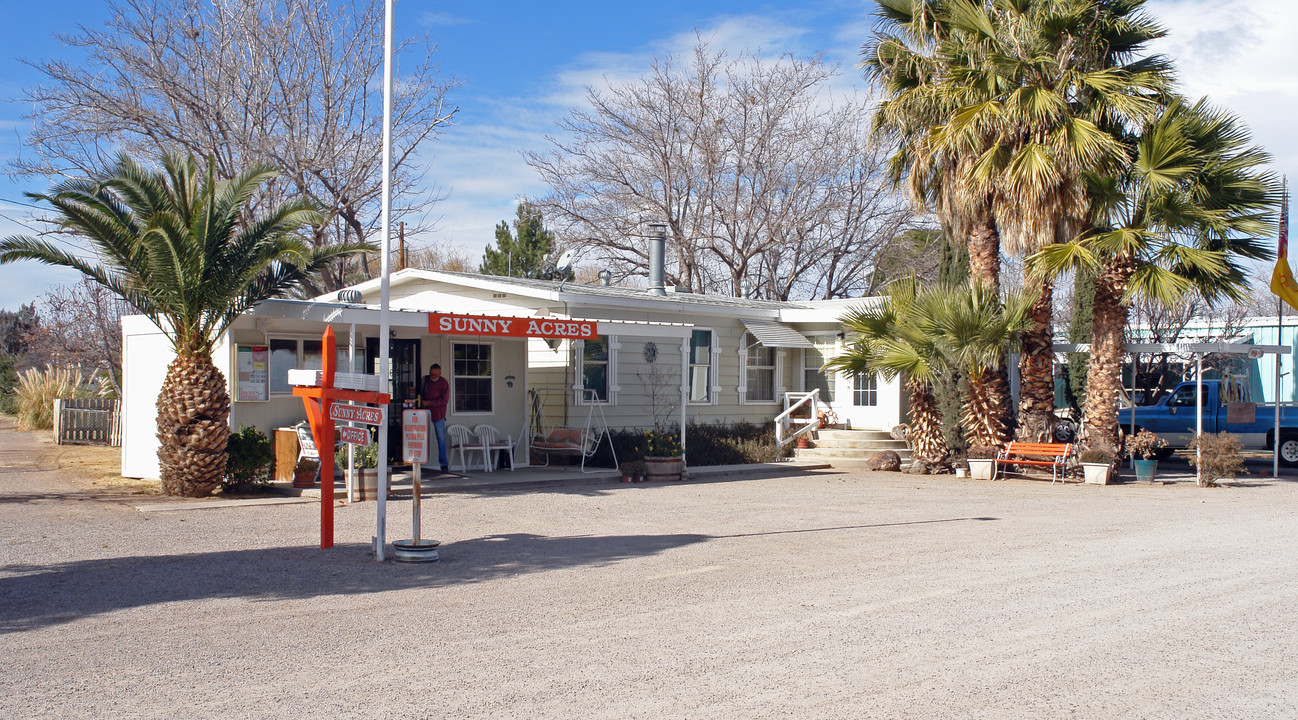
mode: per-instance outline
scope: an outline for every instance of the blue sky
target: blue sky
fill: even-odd
[[[460,108],[456,124],[428,148],[428,178],[452,195],[436,208],[437,229],[422,241],[457,245],[478,256],[500,220],[511,218],[517,199],[546,191],[520,157],[523,150],[542,150],[555,122],[582,100],[583,86],[636,77],[655,56],[687,51],[698,32],[718,47],[807,56],[818,53],[841,66],[840,92],[864,91],[853,63],[869,28],[872,3],[825,0],[768,3],[666,0],[654,3],[569,2],[522,2],[436,3],[405,0],[396,4],[398,34],[431,36],[439,45],[438,63],[463,83],[450,100]],[[1276,156],[1276,170],[1298,178],[1298,142],[1291,130],[1298,107],[1298,6],[1290,0],[1153,0],[1148,7],[1172,32],[1157,50],[1176,57],[1185,90],[1193,96],[1204,94],[1246,118],[1258,140]],[[91,0],[0,3],[0,162],[8,162],[19,151],[26,108],[10,100],[39,79],[21,60],[67,56],[53,35],[75,31],[75,23],[98,25],[106,15],[105,3]],[[55,284],[76,280],[75,274],[26,263],[0,267],[0,308],[12,309],[39,296]],[[21,232],[29,210],[20,204],[22,192],[46,190],[44,181],[13,181],[0,175],[0,236]]]

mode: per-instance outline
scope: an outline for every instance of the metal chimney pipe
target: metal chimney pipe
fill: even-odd
[[[603,269],[598,272],[599,285],[607,287],[611,285],[612,273],[609,269]]]
[[[648,271],[648,294],[660,296],[666,296],[664,262],[666,233],[667,227],[664,223],[653,223],[649,225],[651,232],[648,249],[649,260]]]
[[[746,299],[754,297],[754,287],[751,279],[744,277],[741,281],[741,297]]]

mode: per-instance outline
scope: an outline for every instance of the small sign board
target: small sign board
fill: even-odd
[[[406,410],[402,412],[403,426],[402,436],[403,462],[420,463],[425,463],[429,461],[429,447],[428,424],[431,413],[427,410]]]
[[[351,405],[335,403],[330,406],[329,417],[337,421],[366,423],[372,425],[382,425],[384,421],[385,408],[360,405]]]
[[[369,432],[366,428],[358,427],[343,426],[339,428],[339,435],[342,442],[357,445],[367,445],[371,442]]]
[[[1254,423],[1256,420],[1256,414],[1257,404],[1253,402],[1233,402],[1227,404],[1227,424],[1244,423]]]
[[[319,455],[312,433],[312,430],[308,427],[297,427],[297,433],[300,450],[300,457],[318,459]]]

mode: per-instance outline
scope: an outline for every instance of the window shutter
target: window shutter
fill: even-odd
[[[711,388],[710,395],[710,405],[717,405],[722,388],[720,381],[719,371],[721,348],[720,344],[719,333],[715,330],[711,330],[711,346],[709,355],[710,361]]]
[[[739,360],[738,362],[739,370],[739,384],[737,388],[739,399],[739,405],[747,404],[746,396],[747,368],[747,348],[743,346],[746,339],[745,337],[741,342],[737,352]]]

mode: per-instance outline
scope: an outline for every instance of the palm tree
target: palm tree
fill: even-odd
[[[1071,240],[1083,227],[1089,212],[1085,174],[1113,170],[1126,158],[1116,130],[1150,119],[1171,82],[1168,65],[1158,57],[1136,58],[1147,42],[1163,35],[1163,30],[1139,11],[1144,0],[1034,0],[990,3],[973,0],[878,0],[885,23],[881,39],[868,49],[866,67],[875,78],[885,80],[888,100],[879,110],[885,126],[898,130],[916,158],[948,158],[937,179],[931,167],[926,182],[942,182],[942,190],[929,192],[931,204],[961,208],[954,215],[971,219],[969,238],[973,280],[997,288],[1001,245],[1013,255],[1027,255],[1046,245]],[[1020,436],[1037,440],[1048,431],[1054,403],[1051,315],[1053,288],[1049,278],[1037,277],[1028,286],[1036,298],[1031,326],[1024,334],[1020,369],[1023,380],[1018,422]],[[919,163],[900,163],[910,174],[914,197]]]
[[[1131,302],[1140,295],[1170,305],[1192,290],[1211,302],[1222,297],[1238,298],[1249,285],[1239,259],[1266,259],[1271,253],[1257,238],[1269,234],[1281,196],[1275,175],[1263,169],[1270,161],[1269,155],[1252,144],[1248,131],[1236,117],[1211,107],[1204,99],[1191,106],[1177,98],[1138,134],[1127,139],[1135,160],[1122,173],[1090,178],[1094,205],[1093,230],[1072,242],[1045,247],[1029,259],[1029,269],[1048,278],[1069,269],[1083,269],[1096,275],[1091,348],[1083,409],[1086,421],[1082,444],[1113,449],[1119,446],[1118,402],[1125,327]]]
[[[124,154],[106,177],[65,181],[47,194],[29,194],[33,199],[51,204],[64,229],[87,239],[98,257],[99,265],[40,239],[17,235],[0,241],[0,264],[28,260],[75,269],[116,294],[156,324],[171,341],[176,356],[169,366],[157,403],[162,487],[166,493],[200,497],[211,493],[224,476],[230,402],[225,379],[211,359],[214,342],[239,315],[263,300],[296,288],[336,257],[373,250],[366,244],[347,244],[314,249],[294,234],[302,227],[324,221],[313,202],[305,200],[286,203],[257,215],[249,204],[259,186],[277,176],[273,166],[258,164],[233,179],[217,181],[211,162],[204,174],[193,157],[169,154],[162,159],[162,171],[145,169]]]
[[[915,459],[929,463],[943,463],[949,454],[943,435],[940,415],[933,392],[933,381],[943,362],[919,288],[913,277],[891,282],[880,302],[852,310],[843,317],[844,330],[853,335],[841,354],[826,364],[826,369],[854,374],[877,373],[890,380],[904,374],[906,391],[909,398],[910,428],[907,439]]]
[[[1011,293],[1003,297],[994,294],[985,286],[976,284],[966,289],[941,288],[925,296],[922,310],[930,319],[926,329],[936,340],[940,351],[948,362],[964,371],[968,379],[968,391],[965,400],[963,422],[971,445],[997,449],[1010,440],[1010,429],[1003,415],[995,408],[999,397],[1008,393],[1008,388],[1001,387],[1004,377],[999,371],[1006,354],[1017,347],[1021,333],[1027,325],[1034,298],[1022,293]]]
[[[985,41],[950,22],[950,0],[876,0],[879,21],[873,38],[863,46],[861,68],[883,96],[873,119],[875,132],[895,143],[898,149],[890,161],[894,183],[904,184],[913,204],[922,209],[932,208],[948,237],[968,247],[970,284],[984,286],[993,296],[1000,293],[1001,244],[990,190],[971,185],[972,167],[989,138],[979,138],[974,131],[963,134],[956,143],[943,131],[970,97],[991,98],[997,91],[995,74],[988,73],[980,77],[955,72],[959,68],[983,67],[987,49]],[[1007,422],[1013,419],[1006,368],[997,368],[1001,380],[992,386],[991,408]]]
[[[1164,35],[1164,30],[1140,11],[1143,0],[1045,0],[992,5],[956,0],[948,7],[949,24],[963,36],[976,37],[984,51],[977,59],[978,65],[952,68],[955,111],[951,121],[939,131],[941,142],[982,149],[964,182],[977,195],[990,193],[1004,250],[1023,257],[1047,245],[1073,239],[1083,229],[1090,212],[1086,175],[1114,171],[1126,161],[1121,129],[1151,120],[1171,84],[1170,67],[1160,57],[1137,58],[1147,43]],[[1017,432],[1021,439],[1041,440],[1048,436],[1054,404],[1052,330],[1053,285],[1049,278],[1037,276],[1026,283],[1036,299],[1029,328],[1024,332],[1020,371],[1022,379]]]

